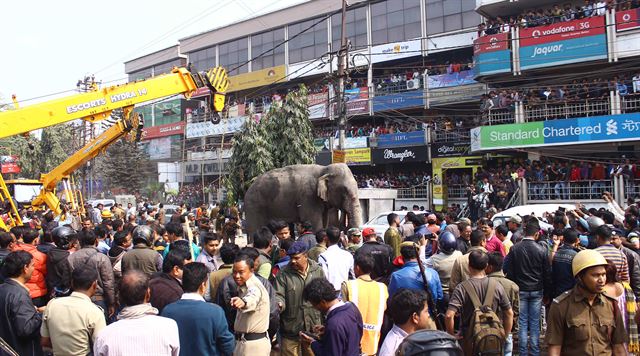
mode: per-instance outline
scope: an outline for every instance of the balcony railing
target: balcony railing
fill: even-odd
[[[447,197],[450,199],[462,199],[467,197],[467,189],[468,185],[447,185]]]
[[[515,123],[515,111],[510,108],[502,108],[498,109],[492,109],[487,111],[480,114],[480,123],[483,125],[495,125]]]
[[[470,129],[466,128],[458,128],[460,129],[442,130],[436,130],[432,131],[433,133],[433,142],[453,142],[470,141]]]
[[[625,194],[625,198],[628,199],[628,198],[637,199],[640,197],[640,179],[636,179],[634,180],[628,179],[630,180],[625,180],[625,189],[624,187]]]
[[[584,180],[582,181],[569,181],[571,182],[559,181],[528,182],[527,189],[528,200],[533,201],[558,200],[570,200],[601,199],[602,195],[605,191],[611,192],[613,187],[612,181],[608,180]]]
[[[425,185],[422,185],[409,188],[405,188],[397,189],[397,194],[398,199],[402,199],[429,198],[429,187]]]
[[[640,112],[640,93],[636,93],[631,95],[621,96],[621,109],[622,113],[627,113]]]
[[[588,99],[583,101],[572,101],[552,102],[532,105],[530,104],[525,105],[525,121],[528,122],[570,118],[585,117],[601,115],[608,115],[610,112],[610,104],[608,100],[604,99],[590,100]]]

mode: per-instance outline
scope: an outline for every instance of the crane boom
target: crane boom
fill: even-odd
[[[206,73],[191,73],[185,68],[174,68],[171,73],[150,78],[145,80],[101,88],[96,88],[92,91],[12,110],[0,113],[0,138],[21,134],[38,129],[78,119],[93,122],[103,120],[109,117],[113,110],[138,104],[153,100],[179,94],[183,94],[187,99],[199,88],[207,86],[213,91],[212,112],[222,111],[219,104],[221,96],[224,103],[224,93],[228,86],[228,79],[224,70],[217,66]],[[213,108],[214,102],[218,108]]]

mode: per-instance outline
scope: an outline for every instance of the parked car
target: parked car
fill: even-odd
[[[389,211],[381,213],[377,215],[362,226],[362,229],[367,228],[373,228],[378,236],[383,237],[385,232],[389,227],[389,223],[388,225],[387,218],[388,214],[393,212],[399,216],[401,220],[401,224],[404,224],[404,219],[408,211]]]
[[[522,216],[529,215],[535,215],[540,220],[545,213],[553,213],[557,211],[561,208],[563,208],[567,211],[575,210],[575,205],[569,204],[532,204],[528,205],[524,205],[513,207],[498,213],[493,216],[492,219],[495,227],[501,224],[506,224],[510,217],[516,215]],[[551,228],[553,225],[540,221],[540,227],[545,231]]]

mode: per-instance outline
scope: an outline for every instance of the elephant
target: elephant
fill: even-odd
[[[358,196],[358,189],[356,180],[347,165],[343,163],[339,163],[325,166],[311,164],[307,165],[294,165],[272,170],[257,177],[244,195],[244,209],[246,221],[246,231],[249,237],[259,228],[265,225],[271,220],[283,220],[289,223],[308,221],[312,224],[315,231],[337,222],[337,212],[341,212],[343,221],[350,227],[360,227],[362,223],[362,213]]]

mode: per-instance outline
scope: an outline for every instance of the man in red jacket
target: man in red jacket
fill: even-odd
[[[26,251],[32,255],[34,263],[34,271],[30,278],[26,283],[29,293],[34,305],[37,307],[41,307],[47,305],[47,290],[45,277],[47,273],[47,269],[46,265],[47,255],[37,250],[37,246],[39,242],[39,232],[26,226],[22,238],[23,242],[16,244],[15,251]]]

